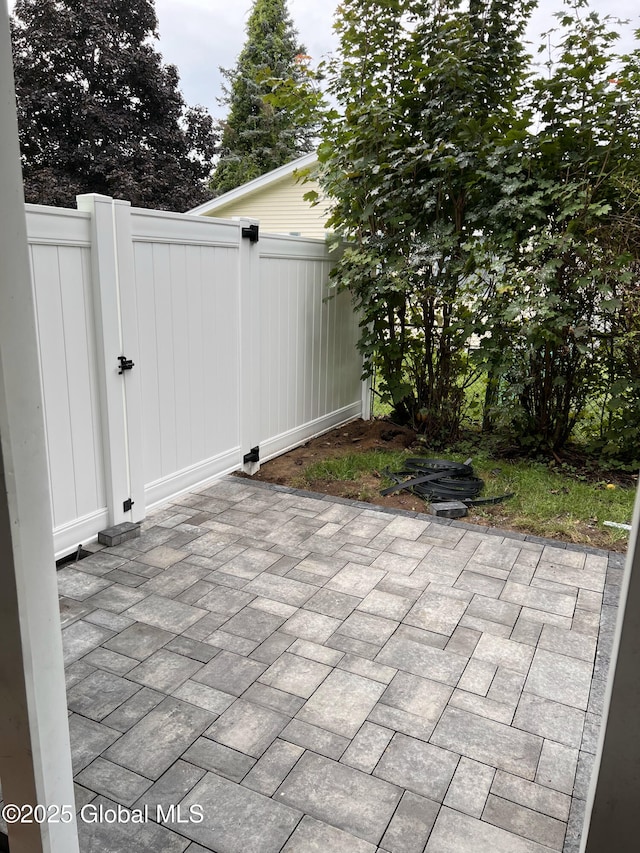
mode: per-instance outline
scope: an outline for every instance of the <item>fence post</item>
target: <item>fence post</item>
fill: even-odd
[[[58,599],[51,524],[52,519],[34,296],[30,275],[8,17],[6,4],[0,11],[0,258],[0,497],[0,770],[4,803],[16,805],[11,820],[5,811],[9,842],[14,853],[77,853],[78,847]],[[28,821],[25,806],[59,806],[58,822]]]
[[[132,501],[130,520],[136,522],[144,520],[146,511],[145,500],[143,458],[142,405],[141,373],[137,308],[134,277],[135,269],[130,201],[113,200],[114,225],[119,295],[121,333],[121,345],[124,354],[134,365],[133,369],[117,375],[117,379],[123,380],[127,450],[127,458],[129,485],[128,494]]]
[[[372,419],[372,377],[368,377],[362,381],[361,388],[361,396],[362,412],[361,416],[363,420],[368,420]]]
[[[260,359],[261,347],[260,300],[260,265],[259,242],[240,236],[239,283],[240,311],[239,336],[240,377],[240,446],[243,459],[253,453],[254,449],[259,447],[262,434],[261,411]],[[251,475],[257,473],[261,465],[258,460],[243,462],[242,471]],[[244,229],[260,225],[256,219],[238,219],[240,235]]]
[[[131,311],[133,276],[133,253],[131,241],[130,206],[128,202],[114,201],[111,197],[94,194],[77,196],[78,209],[92,214],[92,285],[97,337],[97,359],[100,393],[105,470],[105,485],[110,525],[141,520],[145,513],[141,466],[141,452],[139,379],[135,376],[135,359],[130,351],[124,350],[123,310]],[[132,370],[127,369],[122,359],[134,362]],[[136,336],[126,343],[135,346]]]

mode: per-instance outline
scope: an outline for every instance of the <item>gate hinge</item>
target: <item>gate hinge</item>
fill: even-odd
[[[135,502],[130,498],[127,498],[123,503],[123,511],[126,512],[130,512]]]
[[[259,452],[259,446],[255,446],[257,447],[252,448],[249,453],[245,454],[242,461],[246,464],[251,463],[256,463],[260,461]]]
[[[242,227],[242,237],[248,239],[252,243],[259,242],[259,228],[258,224],[252,224],[247,227]]]
[[[119,356],[117,360],[121,363],[117,374],[123,374],[127,370],[131,370],[134,366],[134,362],[130,359],[128,359],[124,356]]]

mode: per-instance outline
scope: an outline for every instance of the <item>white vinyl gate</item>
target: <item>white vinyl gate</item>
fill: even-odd
[[[368,415],[357,350],[358,322],[346,293],[329,299],[328,275],[333,263],[322,240],[261,234],[252,242],[250,221],[231,221],[131,208],[128,203],[101,196],[79,196],[77,211],[27,205],[27,221],[36,303],[56,552],[59,556],[94,537],[99,530],[122,521],[141,521],[148,507],[206,481],[243,467],[243,458],[256,446],[262,462],[347,419]]]

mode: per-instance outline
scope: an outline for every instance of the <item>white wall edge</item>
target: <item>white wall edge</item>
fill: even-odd
[[[240,469],[242,464],[241,450],[239,446],[229,451],[209,459],[201,463],[181,470],[169,476],[145,485],[145,499],[147,511],[157,507],[186,492],[202,487],[208,483]]]
[[[108,511],[106,507],[93,513],[88,514],[78,519],[55,528],[53,532],[55,556],[56,560],[69,554],[81,544],[94,540],[99,532],[108,526]]]
[[[260,443],[260,464],[285,453],[311,439],[319,436],[339,426],[357,418],[361,417],[361,401],[358,401],[329,414],[288,431]]]

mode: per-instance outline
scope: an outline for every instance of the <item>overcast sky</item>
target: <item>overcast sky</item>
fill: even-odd
[[[221,95],[219,66],[232,68],[244,42],[246,21],[253,0],[156,0],[156,10],[159,21],[160,41],[159,48],[165,60],[178,66],[184,98],[190,105],[203,104],[215,115],[221,117],[226,112],[215,101]],[[337,41],[332,29],[333,15],[338,4],[337,0],[289,0],[289,8],[302,42],[315,62],[337,47]],[[632,30],[640,27],[640,11],[637,0],[591,0],[591,7],[598,12],[632,20],[624,29],[624,38],[620,43],[627,51],[633,45]],[[561,8],[561,0],[540,0],[530,28],[530,37],[538,43],[538,35],[554,24],[553,13]]]
[[[222,117],[227,111],[218,105],[217,100],[221,93],[221,78],[219,67],[232,68],[245,40],[245,27],[252,0],[155,0],[160,36],[159,49],[166,62],[176,65],[180,74],[182,90],[188,105],[203,104],[215,117]],[[289,0],[289,9],[302,42],[315,62],[336,48],[337,41],[332,29],[333,16],[339,0]],[[623,28],[624,36],[620,43],[623,50],[629,50],[633,44],[632,31],[640,27],[640,11],[637,0],[591,0],[591,7],[601,13],[631,19],[632,23]],[[539,34],[554,25],[553,13],[562,8],[562,0],[539,0],[530,29],[530,36],[537,43]],[[9,0],[9,7],[13,6],[14,0]]]

